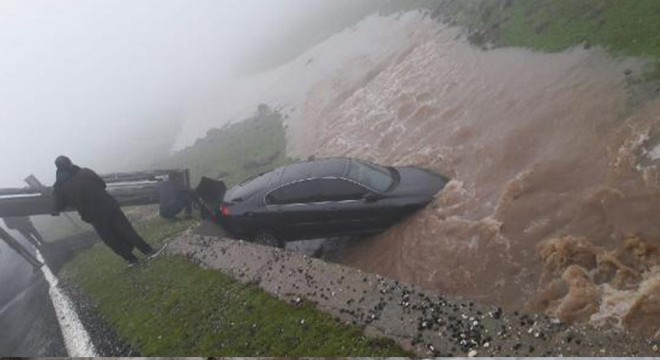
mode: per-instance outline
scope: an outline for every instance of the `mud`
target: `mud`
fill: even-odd
[[[381,235],[357,243],[349,249],[343,263],[450,295],[468,297],[485,304],[497,304],[511,310],[537,309],[569,321],[585,321],[624,327],[646,336],[658,336],[658,270],[650,259],[638,259],[632,278],[600,282],[595,278],[615,263],[598,258],[580,259],[547,270],[544,242],[569,236],[581,239],[580,245],[600,255],[625,247],[625,240],[637,235],[648,246],[660,245],[660,179],[657,154],[660,123],[660,101],[653,101],[632,112],[627,82],[644,64],[635,59],[612,59],[599,49],[574,49],[560,54],[542,54],[520,49],[500,49],[485,51],[469,45],[458,31],[427,21],[419,21],[406,47],[386,61],[382,59],[359,82],[341,70],[314,85],[299,112],[303,115],[290,119],[292,152],[300,157],[355,156],[388,165],[417,165],[435,170],[454,178],[432,205]],[[539,308],[539,297],[558,296]],[[357,65],[348,63],[345,72]],[[623,278],[626,270],[618,269]]]

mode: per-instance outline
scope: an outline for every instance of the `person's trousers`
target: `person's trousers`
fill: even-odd
[[[144,254],[148,254],[155,251],[135,230],[129,221],[121,210],[118,209],[107,214],[105,218],[96,221],[92,224],[102,241],[112,249],[117,254],[129,262],[134,262],[138,260],[132,252],[135,246]]]

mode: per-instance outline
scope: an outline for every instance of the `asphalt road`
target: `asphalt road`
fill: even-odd
[[[3,242],[0,241],[0,356],[41,357],[67,356],[66,350],[57,319],[48,293],[49,287],[40,271],[34,271],[32,267]]]

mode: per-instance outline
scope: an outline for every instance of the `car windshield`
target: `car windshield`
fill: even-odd
[[[350,163],[349,171],[347,177],[350,179],[380,192],[385,192],[392,186],[394,179],[390,171],[384,168],[369,163],[353,160]]]

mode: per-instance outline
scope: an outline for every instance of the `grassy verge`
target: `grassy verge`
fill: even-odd
[[[262,104],[253,116],[240,122],[228,125],[220,129],[209,130],[206,137],[198,140],[191,146],[172,155],[170,159],[157,165],[157,167],[169,167],[190,168],[192,184],[196,184],[202,176],[224,180],[229,185],[234,185],[250,177],[288,163],[292,161],[286,155],[286,135],[282,115]]]
[[[660,2],[653,0],[622,1],[618,0],[516,0],[500,2],[492,1],[482,4],[482,27],[492,29],[495,43],[500,46],[521,46],[547,51],[561,51],[578,44],[600,45],[615,54],[660,59]]]
[[[521,47],[546,52],[559,52],[576,47],[589,48],[593,46],[601,47],[613,56],[636,57],[647,61],[647,65],[639,72],[626,73],[625,84],[629,92],[627,112],[633,112],[647,101],[657,98],[660,93],[660,22],[660,1],[653,0],[447,0],[413,0],[418,6],[432,11],[433,16],[446,23],[466,29],[470,42],[485,49],[493,47]]]
[[[660,12],[660,0],[637,0],[631,1],[611,0],[448,0],[435,4],[436,14],[452,23],[466,27],[471,31],[471,40],[478,44],[489,43],[497,47],[511,46],[528,48],[549,52],[562,51],[575,46],[601,46],[615,56],[632,56],[645,58],[653,62],[645,75],[651,79],[660,79]]]
[[[242,284],[217,271],[203,270],[181,257],[167,256],[142,264],[139,268],[126,269],[123,261],[101,244],[81,254],[63,268],[60,275],[67,281],[77,285],[96,301],[102,314],[116,329],[119,336],[145,356],[188,356],[192,355],[219,356],[410,356],[388,339],[367,338],[357,327],[343,325],[328,315],[316,310],[310,304],[297,307],[276,299],[255,286]],[[157,218],[140,224],[137,229],[150,243],[156,244],[192,225],[191,221],[168,222]]]

